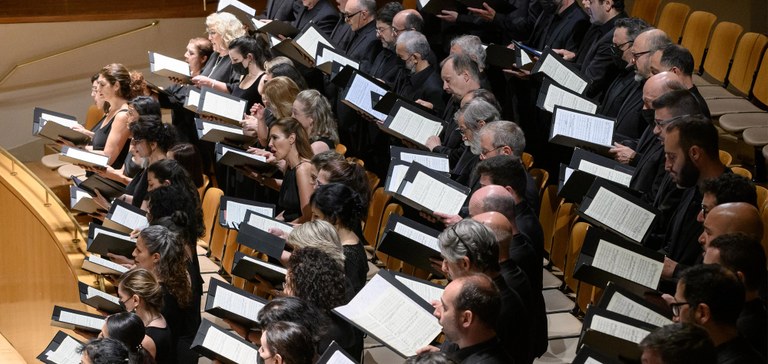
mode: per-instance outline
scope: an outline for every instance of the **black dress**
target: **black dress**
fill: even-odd
[[[129,111],[126,109],[122,109],[117,111],[113,117],[104,125],[104,119],[101,120],[93,129],[94,134],[92,138],[92,147],[94,151],[103,151],[106,145],[108,137],[111,131],[112,126],[115,119],[118,114]],[[130,142],[127,140],[123,146],[119,154],[110,166],[115,169],[119,169],[122,167],[129,150]]]
[[[158,364],[170,364],[176,362],[176,357],[175,346],[173,342],[171,332],[168,326],[164,328],[154,327],[145,327],[145,334],[152,339],[156,347],[155,362]]]
[[[180,364],[189,363],[194,363],[198,361],[199,355],[190,349],[201,320],[200,317],[200,307],[199,300],[192,299],[188,306],[181,308],[177,298],[162,284],[164,305],[161,313],[166,319],[167,324],[172,336],[173,347],[176,352],[176,362]]]
[[[142,203],[147,196],[148,189],[147,170],[143,168],[132,180],[126,187],[126,193],[134,198],[132,200],[132,205],[137,207],[141,207]]]
[[[258,76],[251,86],[245,89],[240,88],[239,82],[232,88],[231,95],[242,99],[247,101],[246,112],[248,114],[252,106],[257,103],[262,103],[262,95],[258,91],[258,86],[261,80],[266,73],[262,73],[262,74]]]
[[[283,181],[279,193],[278,206],[283,209],[283,217],[284,221],[289,222],[301,217],[302,213],[298,186],[296,178],[296,169],[302,164],[307,162],[305,161],[301,161],[296,167],[287,169],[284,175]]]
[[[349,280],[351,284],[355,294],[361,290],[365,284],[368,268],[367,257],[362,243],[358,242],[357,244],[351,245],[342,245],[343,253],[345,257],[344,267],[346,276]]]

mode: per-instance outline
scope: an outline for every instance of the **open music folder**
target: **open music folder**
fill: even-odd
[[[109,211],[106,216],[103,222],[104,227],[126,234],[129,234],[135,230],[141,230],[149,225],[146,215],[146,211],[127,202],[120,200],[114,200]]]
[[[443,121],[431,114],[423,110],[401,100],[397,100],[394,106],[390,112],[379,126],[382,131],[403,140],[406,140],[427,150],[426,143],[428,138],[432,136],[439,135],[443,128]]]
[[[599,116],[559,105],[555,105],[553,111],[551,129],[549,140],[552,143],[570,147],[576,147],[596,150],[606,155],[612,144],[615,120]]]
[[[281,54],[306,67],[311,68],[317,64],[315,57],[317,53],[318,44],[324,44],[332,49],[334,48],[333,43],[313,24],[308,27],[294,39],[285,39],[272,47],[272,50]],[[277,21],[272,21],[260,29],[261,31]]]
[[[109,157],[105,155],[90,152],[83,149],[75,148],[67,146],[62,146],[59,156],[59,160],[72,163],[78,165],[82,165],[97,168],[104,168],[108,165]]]
[[[242,2],[235,0],[219,0],[217,6],[217,12],[226,12],[231,14],[235,16],[243,25],[247,25],[251,24],[252,19],[256,16],[256,9],[253,8]]]
[[[486,49],[486,63],[504,69],[520,69],[531,70],[535,64],[527,51],[520,47],[510,48],[502,45],[490,44]]]
[[[544,77],[539,92],[536,106],[541,109],[549,112],[553,112],[555,107],[558,106],[580,111],[590,114],[594,114],[597,110],[598,105],[597,103],[563,87],[552,81],[548,78]]]
[[[577,210],[577,214],[594,225],[599,226],[621,235],[632,241],[639,243],[643,242],[660,217],[659,211],[631,193],[627,188],[606,180],[598,178],[593,183]]]
[[[80,301],[85,304],[104,312],[111,314],[125,311],[120,305],[120,301],[118,297],[102,291],[88,285],[82,282],[78,282]]]
[[[640,349],[637,345],[652,331],[656,328],[655,326],[609,311],[590,305],[583,320],[583,326],[581,338],[581,343],[590,347],[595,350],[609,356],[614,356],[619,353],[629,358],[639,358]],[[588,331],[596,332],[616,339],[608,341],[609,338],[601,335],[595,336],[604,338],[601,340],[594,340],[585,336]],[[611,345],[604,345],[610,341]]]
[[[51,325],[73,330],[78,329],[91,332],[100,332],[104,323],[105,318],[97,314],[92,314],[87,312],[71,309],[56,305],[54,305],[51,320]]]
[[[449,159],[446,154],[434,153],[415,149],[396,146],[390,146],[390,155],[391,159],[401,160],[410,163],[416,162],[424,166],[439,172],[450,173]]]
[[[401,285],[397,280],[392,277],[387,278],[381,274],[376,274],[348,304],[336,308],[331,311],[354,325],[404,358],[415,355],[417,349],[429,345],[442,330],[437,318],[431,313],[435,309],[420,297]]]
[[[80,351],[83,345],[83,343],[62,331],[58,331],[50,342],[42,352],[35,358],[46,364],[81,364],[81,355]]]
[[[156,52],[149,51],[148,54],[149,57],[150,71],[155,74],[166,77],[171,77],[179,79],[184,83],[188,84],[191,83],[191,76],[189,64],[184,61],[169,57]]]
[[[671,310],[663,300],[658,295],[650,296],[656,298],[652,302],[648,298],[648,294],[644,297],[637,295],[631,291],[613,282],[608,283],[597,305],[597,307],[613,312],[659,327],[665,326],[673,323]]]
[[[272,176],[278,169],[276,165],[267,162],[266,157],[257,154],[249,153],[245,150],[224,144],[225,143],[216,143],[215,150],[216,162],[233,168],[237,168],[246,166],[266,176]]]
[[[438,238],[440,232],[405,217],[394,214],[390,216],[382,236],[376,250],[413,265],[418,268],[442,276],[442,272],[433,268],[430,263],[430,258],[441,259],[440,248]]]
[[[96,196],[95,190],[98,190],[101,195],[109,201],[126,193],[126,186],[118,182],[109,179],[98,174],[94,174],[82,181],[76,177],[72,178],[74,184],[79,188],[85,191],[89,194],[94,197]]]
[[[318,360],[315,364],[356,364],[359,362],[351,357],[352,356],[345,352],[338,343],[332,340],[330,344],[320,356]]]
[[[128,271],[129,269],[119,264],[113,262],[107,259],[102,258],[94,255],[90,255],[84,259],[81,268],[85,270],[96,274],[105,275],[120,275]]]
[[[233,96],[227,93],[212,89],[204,86],[201,90],[197,108],[197,112],[203,116],[208,116],[223,120],[226,122],[239,127],[240,123],[243,119],[246,112],[247,102],[246,100]]]
[[[392,271],[380,270],[380,272],[384,272],[393,275],[396,280],[430,304],[435,301],[440,301],[445,288],[444,286],[400,272]]]
[[[188,95],[184,104],[184,108],[185,108],[195,113],[197,113],[198,106],[200,98],[200,90],[191,87],[187,89],[189,90]]]
[[[428,108],[422,105],[415,102],[415,100],[404,98],[392,91],[388,91],[374,104],[373,108],[374,110],[382,113],[387,115],[391,113],[397,101],[399,100],[410,105],[415,108],[423,111],[430,115],[434,114],[434,110]]]
[[[616,183],[623,186],[628,187],[635,170],[635,168],[618,162],[613,159],[604,157],[583,149],[575,149],[571,159],[569,167],[573,168]]]
[[[280,266],[266,262],[249,256],[241,252],[236,252],[233,263],[232,274],[245,279],[250,280],[266,281],[274,285],[284,282],[287,271],[286,269]]]
[[[315,58],[316,68],[320,70],[324,73],[330,75],[338,73],[344,66],[349,66],[355,69],[359,69],[359,63],[348,58],[346,54],[339,50],[334,49],[333,47],[321,42],[317,44],[317,48]]]
[[[637,285],[653,290],[657,289],[661,276],[664,258],[663,254],[629,241],[622,237],[599,228],[592,227],[588,230],[574,269],[574,277],[585,282],[602,288],[610,281],[629,288],[634,292],[647,291],[642,288],[638,289]]]
[[[43,137],[55,141],[61,139],[69,141],[77,145],[84,144],[90,139],[85,135],[72,129],[74,127],[80,125],[74,116],[72,116],[57,112],[35,107],[33,114],[33,135]]]
[[[264,22],[256,19],[251,19],[251,23],[258,32],[267,33],[273,35],[281,35],[287,38],[291,38],[299,34],[300,30],[295,27],[289,23],[284,21],[276,20],[272,20],[268,22]]]
[[[420,211],[424,211],[430,213],[439,212],[447,214],[458,214],[460,210],[470,193],[470,188],[453,181],[449,177],[442,173],[434,171],[417,163],[412,163],[409,167],[404,176],[402,182],[393,196],[400,201]]]
[[[410,167],[411,163],[402,160],[396,159],[391,159],[384,186],[385,192],[393,195],[396,194],[399,188],[402,183],[406,173]]]
[[[584,345],[578,349],[576,356],[570,364],[626,364],[622,362],[611,357],[605,355],[597,351],[586,345]]]
[[[215,359],[227,364],[257,364],[260,357],[256,346],[224,328],[218,326],[207,320],[203,319],[199,327],[192,344],[191,349],[210,359]]]
[[[132,238],[128,235],[91,222],[88,231],[87,251],[92,253],[99,254],[104,257],[109,253],[124,256],[132,259],[132,254],[136,246],[136,239]]]
[[[80,188],[75,185],[70,185],[70,209],[74,211],[78,211],[86,213],[94,213],[100,210],[104,209],[92,199],[94,198],[86,191]]]
[[[211,279],[209,288],[206,295],[205,306],[204,310],[214,316],[231,320],[249,328],[256,327],[258,324],[257,316],[260,310],[267,304],[267,300],[226,283],[217,279]]]
[[[371,76],[360,71],[352,70],[348,83],[340,96],[342,102],[348,106],[377,120],[385,120],[388,115],[375,110],[373,106],[386,94],[389,88],[387,85]],[[345,69],[349,67],[349,66],[343,68]]]
[[[440,15],[443,10],[452,11],[456,11],[457,7],[456,0],[418,0],[417,5],[420,11],[436,15]]]
[[[222,142],[239,145],[249,145],[254,143],[258,137],[245,135],[242,128],[237,126],[222,124],[195,117],[196,126],[199,139],[202,140],[214,143]]]
[[[557,54],[551,49],[547,48],[542,52],[542,56],[531,71],[531,73],[542,73],[564,88],[579,95],[583,95],[589,83],[588,79],[570,62],[564,60],[561,56]]]
[[[278,229],[288,233],[292,232],[292,227],[277,220],[259,214],[252,211],[247,211],[245,219],[239,226],[237,237],[237,242],[248,247],[265,254],[271,258],[279,260],[281,257],[286,245],[285,239],[281,238],[270,233],[268,230],[272,228]]]
[[[255,201],[225,196],[222,196],[220,200],[218,221],[221,226],[232,228],[237,228],[246,218],[246,214],[248,211],[252,211],[263,216],[274,217],[276,206],[273,204],[263,203]]]

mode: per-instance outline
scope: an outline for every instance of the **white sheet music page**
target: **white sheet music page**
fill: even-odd
[[[400,159],[406,162],[411,163],[416,162],[429,168],[438,171],[447,173],[450,172],[449,161],[448,157],[441,157],[431,156],[420,154],[401,152],[400,155]]]
[[[93,153],[88,152],[84,150],[76,148],[68,148],[67,151],[66,156],[82,161],[97,165],[104,166],[108,165],[109,157],[104,155]]]
[[[243,120],[243,112],[247,101],[241,99],[235,100],[210,92],[206,92],[204,102],[200,108],[202,112],[218,115],[231,120]]]
[[[399,165],[394,165],[392,173],[387,183],[387,192],[396,192],[399,188],[403,181],[403,179],[409,167],[410,166],[401,164]]]
[[[442,329],[436,317],[422,308],[380,276],[376,274],[348,304],[334,309],[339,313],[364,328],[381,341],[386,343],[406,356],[416,355],[416,350],[427,345],[440,333]]]
[[[185,107],[192,108],[196,110],[197,110],[197,106],[199,105],[200,92],[198,90],[192,89],[190,88],[185,105]]]
[[[554,84],[549,84],[544,102],[544,109],[552,113],[555,105],[569,108],[592,114],[596,112],[597,108],[597,104],[587,99],[573,94]]]
[[[603,187],[600,187],[585,213],[589,216],[599,221],[609,227],[625,235],[636,242],[640,242],[653,221],[655,214],[640,207]]]
[[[333,355],[327,360],[326,364],[357,364],[353,361],[352,361],[342,353],[338,350],[333,353]]]
[[[423,283],[397,275],[396,274],[396,279],[405,285],[409,289],[415,293],[420,297],[426,301],[430,303],[440,300],[444,289]]]
[[[232,153],[247,157],[251,159],[265,163],[266,163],[266,157],[237,149],[228,147],[226,145],[222,145],[222,156],[228,153]]]
[[[587,364],[603,364],[603,363],[593,358],[589,357],[588,359],[587,357],[584,363]]]
[[[440,251],[439,242],[437,238],[429,235],[411,227],[403,223],[396,223],[393,231],[401,235],[417,242],[422,245],[426,246],[439,253]]]
[[[237,363],[250,364],[248,363],[257,364],[259,356],[257,349],[244,344],[236,339],[222,332],[217,328],[212,326],[207,329],[202,346]]]
[[[457,214],[461,208],[467,196],[459,191],[420,171],[419,171],[412,182],[408,183],[403,191],[404,196],[434,212],[440,212],[448,214]]]
[[[571,167],[566,167],[565,170],[563,183],[566,183],[570,178],[574,170],[575,169],[569,168]]]
[[[284,231],[287,234],[292,232],[293,228],[288,225],[272,220],[264,216],[257,214],[251,214],[247,224],[263,231],[268,232],[270,228],[273,228]]]
[[[323,53],[317,55],[316,64],[320,65],[327,62],[335,62],[341,64],[343,67],[348,65],[355,69],[359,69],[359,63],[354,61],[339,54],[328,49],[329,48],[324,48]]]
[[[148,221],[145,215],[142,215],[128,209],[120,205],[117,205],[114,211],[109,219],[116,223],[125,226],[134,230],[138,229],[142,229],[149,225]]]
[[[222,124],[214,123],[204,122],[202,123],[203,129],[203,134],[206,134],[213,130],[217,130],[239,135],[244,135],[242,129],[235,127]]]
[[[601,239],[598,244],[592,263],[592,266],[645,286],[656,289],[660,280],[663,263],[646,257]]]
[[[183,61],[176,59],[154,52],[153,53],[153,57],[154,63],[150,64],[151,68],[151,72],[156,73],[163,70],[168,70],[185,76],[190,77],[190,73],[189,64]]]
[[[624,172],[616,170],[596,164],[586,160],[581,160],[577,169],[588,173],[617,183],[628,187],[631,181],[632,175]]]
[[[426,7],[426,5],[431,1],[429,0],[419,0],[419,4],[420,4],[422,8]]]
[[[380,87],[359,74],[355,74],[346,95],[346,100],[379,120],[386,120],[387,115],[373,109],[372,94],[378,94],[381,98],[387,91]]]
[[[335,47],[329,42],[313,27],[309,27],[302,35],[294,40],[296,44],[298,44],[314,61],[317,51],[318,43],[321,43],[333,49]]]
[[[415,112],[404,107],[400,107],[393,117],[389,128],[425,146],[427,139],[431,136],[439,134],[442,129],[442,124],[431,120],[424,117]]]
[[[45,125],[46,122],[53,122],[60,125],[71,128],[80,124],[76,120],[63,118],[58,116],[46,113],[41,113],[42,125]]]
[[[82,345],[68,335],[67,335],[55,350],[46,352],[47,359],[58,364],[80,364],[81,356],[79,352]]]
[[[244,220],[246,215],[248,211],[252,211],[259,214],[267,216],[271,216],[273,213],[273,209],[268,207],[264,207],[245,204],[234,201],[228,200],[226,204],[225,210],[226,224],[234,223],[239,224]]]
[[[255,264],[266,268],[279,273],[282,273],[283,275],[287,274],[287,270],[285,268],[256,259],[253,258],[248,256],[243,256],[242,260],[243,259],[250,262]]]
[[[570,90],[580,94],[584,91],[588,83],[582,79],[576,74],[561,63],[553,56],[549,55],[543,61],[539,69],[539,71],[544,73],[552,79]]]
[[[606,309],[650,324],[660,327],[673,323],[671,320],[661,315],[634,301],[618,292],[615,292],[612,296],[608,304]]]
[[[60,310],[59,322],[67,323],[82,327],[86,327],[97,330],[101,330],[104,323],[104,319],[87,316],[82,315],[68,311]]]
[[[594,315],[591,321],[590,328],[597,331],[632,342],[639,344],[650,332],[646,330],[639,328],[608,318],[602,316]]]
[[[257,318],[258,312],[265,306],[262,303],[228,290],[224,286],[219,285],[214,296],[213,307],[218,307],[253,321],[258,321]]]
[[[117,297],[89,286],[86,293],[87,297],[87,298],[100,297],[105,299],[117,305],[119,305],[120,299]]]
[[[120,272],[121,274],[126,272],[130,269],[106,259],[104,259],[94,255],[90,255],[92,256],[87,257],[87,261],[92,263],[98,265]]]
[[[236,8],[241,10],[246,13],[252,16],[256,15],[256,10],[253,8],[239,1],[235,0],[219,0],[217,8],[217,11],[221,11],[228,6],[231,5]]]
[[[612,141],[614,125],[613,120],[581,114],[568,110],[558,109],[552,127],[553,131],[553,135],[561,135],[588,142],[609,147],[612,146]],[[553,90],[550,86],[550,91]]]

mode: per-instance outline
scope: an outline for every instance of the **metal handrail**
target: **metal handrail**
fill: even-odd
[[[159,24],[159,20],[156,20],[151,23],[137,28],[119,33],[95,40],[61,51],[54,52],[50,54],[36,57],[18,64],[14,65],[14,67],[3,75],[0,79],[0,85],[4,84],[9,77],[19,69],[41,61],[56,57],[65,54],[96,44],[121,37],[147,29],[151,28]]]

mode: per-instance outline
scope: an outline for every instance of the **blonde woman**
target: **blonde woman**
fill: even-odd
[[[219,91],[229,93],[232,86],[238,80],[240,75],[233,71],[232,64],[229,54],[229,43],[235,39],[245,35],[245,28],[241,22],[233,15],[225,12],[213,13],[206,18],[206,23],[208,38],[211,42],[213,47],[213,53],[206,63],[205,66],[200,74],[192,78],[193,84],[199,88],[205,87],[212,88]]]

